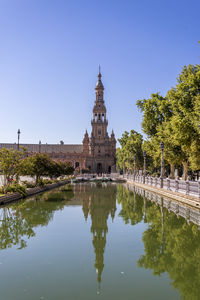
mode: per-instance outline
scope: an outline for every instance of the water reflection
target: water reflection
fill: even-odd
[[[200,218],[200,214],[199,210],[180,205],[174,202],[146,192],[140,189],[134,189],[130,186],[103,184],[105,185],[93,185],[81,184],[79,185],[74,185],[73,190],[65,190],[61,189],[42,194],[33,199],[28,199],[24,201],[5,207],[0,210],[0,249],[10,248],[14,245],[21,249],[27,246],[27,241],[36,234],[36,228],[40,226],[47,226],[51,220],[52,222],[55,211],[61,210],[67,205],[81,205],[85,220],[91,219],[91,242],[93,245],[95,256],[94,266],[96,270],[98,283],[101,283],[104,266],[104,260],[107,238],[109,218],[116,221],[118,216],[115,216],[116,212],[116,198],[119,208],[119,217],[123,219],[124,223],[130,226],[136,226],[145,222],[142,240],[143,240],[144,252],[142,248],[140,253],[145,253],[137,257],[137,263],[139,268],[150,269],[156,277],[167,272],[171,280],[172,286],[179,291],[183,299],[190,300],[195,300],[199,299],[200,291],[200,233],[198,226]],[[132,238],[136,239],[139,237],[131,235],[129,240]],[[120,234],[116,237],[120,239]]]
[[[83,203],[83,207],[82,207],[84,215],[87,221],[88,214],[90,214],[92,223],[91,228],[93,239],[92,241],[94,249],[95,255],[95,262],[94,266],[96,270],[97,274],[97,280],[99,284],[101,281],[101,277],[104,266],[104,254],[106,243],[106,235],[108,231],[107,221],[110,215],[113,221],[114,220],[116,208],[116,186],[112,186],[105,184],[101,185],[96,185],[98,186],[93,185],[89,192],[89,196],[84,199]]]
[[[138,259],[138,266],[144,268],[152,270],[154,275],[160,275],[165,272],[167,272],[172,281],[171,283],[175,289],[178,289],[182,296],[182,299],[193,300],[199,299],[200,291],[200,262],[200,232],[197,225],[193,223],[188,224],[188,220],[169,211],[164,206],[164,200],[162,199],[159,205],[146,199],[145,192],[141,190],[136,192],[136,190],[131,191],[122,186],[118,186],[117,197],[118,201],[122,206],[120,214],[123,218],[125,223],[130,223],[134,225],[143,220],[147,221],[147,229],[143,232],[144,254]],[[190,209],[185,206],[185,210]],[[196,211],[196,215],[200,213]]]
[[[65,188],[61,188],[53,192],[51,191],[32,198],[27,199],[11,205],[10,206],[6,206],[0,209],[0,249],[10,248],[14,245],[18,246],[18,249],[24,249],[27,245],[27,240],[35,235],[34,227],[43,226],[47,226],[49,222],[53,219],[54,212],[58,210],[62,210],[63,208],[73,196],[73,192],[69,189],[70,190],[65,190]]]

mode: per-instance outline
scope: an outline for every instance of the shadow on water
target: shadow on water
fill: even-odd
[[[173,212],[169,212],[167,208],[163,207],[163,200],[159,205],[148,200],[145,195],[145,191],[140,190],[140,194],[135,191],[131,191],[123,186],[118,186],[117,195],[118,203],[120,203],[122,208],[120,214],[126,224],[128,223],[135,225],[142,221],[147,223],[147,229],[143,232],[144,254],[138,260],[138,265],[139,267],[152,270],[154,275],[160,276],[163,273],[167,272],[171,280],[172,286],[179,291],[182,297],[181,299],[194,300],[200,299],[200,233],[198,225],[189,222],[182,217],[178,217]]]

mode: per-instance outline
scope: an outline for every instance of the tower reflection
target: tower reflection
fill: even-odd
[[[82,207],[85,219],[87,220],[89,214],[91,217],[92,224],[91,226],[91,230],[93,238],[92,242],[93,244],[95,255],[95,262],[94,266],[96,270],[97,274],[97,280],[99,284],[102,279],[102,274],[104,267],[104,255],[106,243],[106,235],[108,231],[108,227],[107,222],[110,215],[113,221],[114,220],[116,208],[116,187],[113,185],[101,184],[103,185],[95,185],[91,188],[90,186],[90,193],[83,201],[83,205]]]

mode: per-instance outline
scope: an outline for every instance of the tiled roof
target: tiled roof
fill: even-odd
[[[39,152],[39,149],[41,153],[82,153],[83,149],[83,148],[82,144],[63,144],[65,145],[57,144],[41,144],[39,147],[39,144],[20,144],[20,147],[23,147],[27,149],[29,153],[30,152]],[[10,148],[8,149],[14,148],[12,149],[17,149],[17,145],[15,142],[14,144],[8,143],[0,143],[0,149],[5,148]]]

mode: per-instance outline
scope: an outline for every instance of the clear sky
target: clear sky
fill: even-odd
[[[141,116],[136,107],[136,100],[149,97],[152,92],[159,92],[164,96],[168,89],[175,85],[177,76],[184,65],[200,63],[200,8],[200,0],[136,0],[18,0],[0,0],[0,103],[1,119],[0,142],[16,142],[18,127],[21,131],[21,143],[36,143],[40,140],[44,143],[59,143],[60,139],[67,143],[81,143],[86,128],[91,131],[90,123],[95,95],[94,88],[97,80],[98,64],[101,66],[109,124],[109,133],[113,128],[118,139],[125,130],[134,129],[141,132]]]

